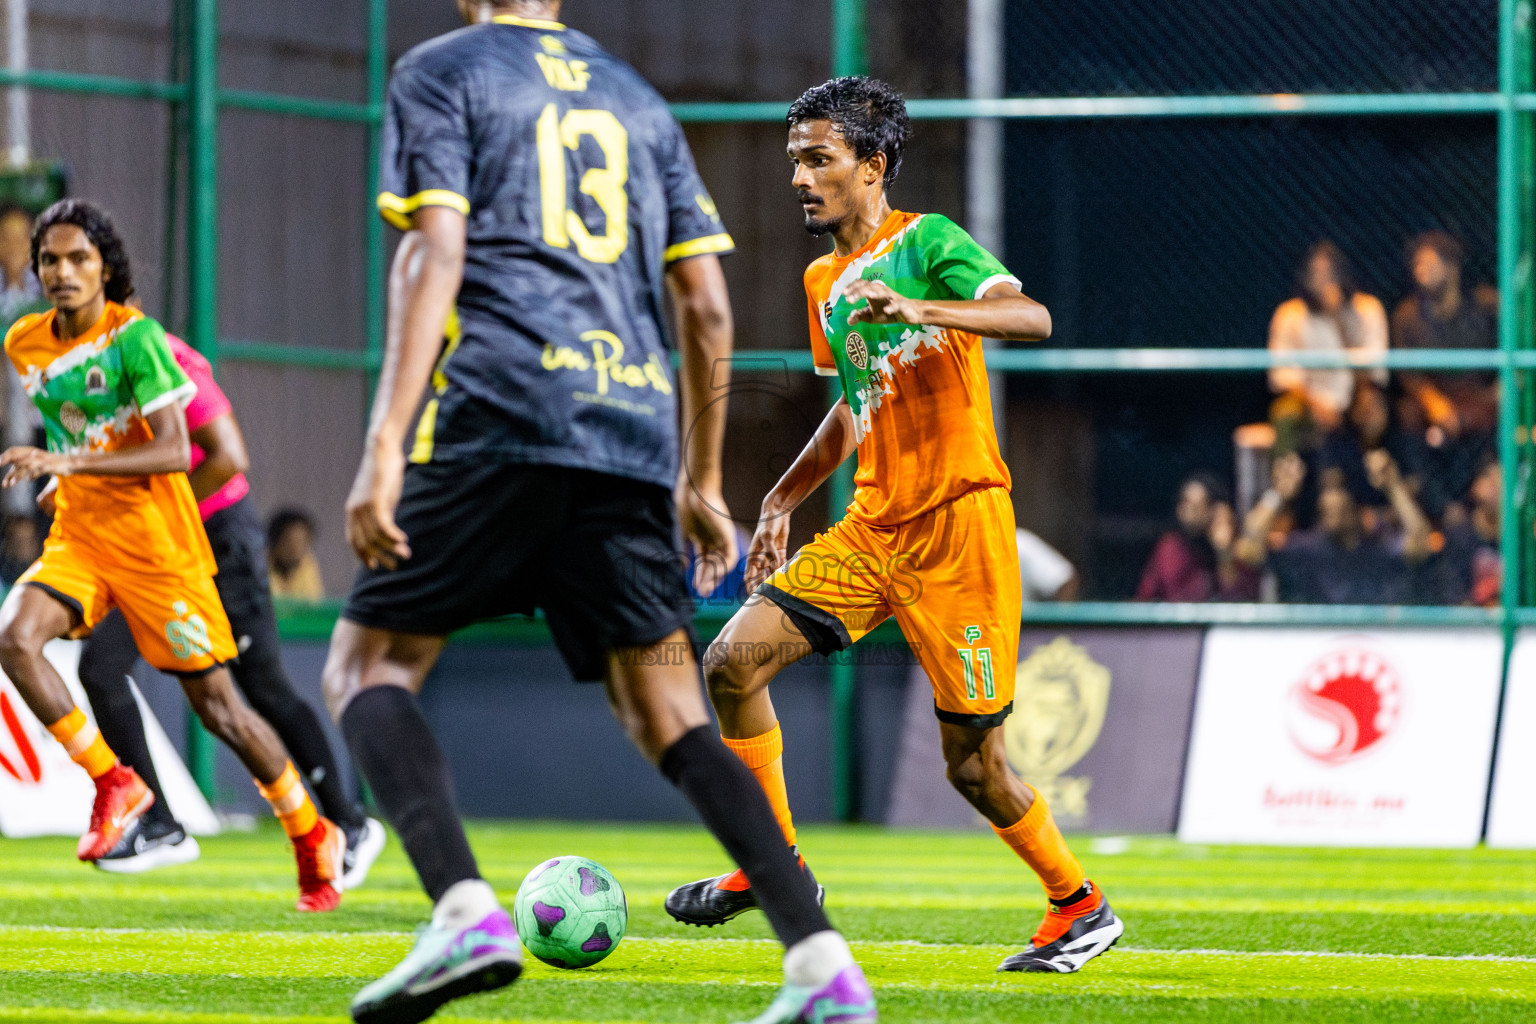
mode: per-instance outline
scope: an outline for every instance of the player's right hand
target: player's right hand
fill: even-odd
[[[370,569],[395,569],[400,561],[412,557],[407,536],[395,523],[394,517],[403,484],[405,456],[399,451],[378,452],[371,450],[364,456],[346,503],[346,527],[348,542],[361,561]]]
[[[764,509],[749,545],[744,582],[744,592],[749,595],[764,581],[780,568],[786,560],[789,536],[790,516],[788,512],[770,512]]]

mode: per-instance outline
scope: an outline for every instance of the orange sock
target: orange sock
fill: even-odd
[[[796,832],[789,806],[783,768],[783,740],[780,726],[776,723],[770,732],[758,736],[744,739],[722,738],[723,743],[752,771],[768,797],[772,809],[789,846],[796,844]]]
[[[47,727],[49,731],[65,748],[72,760],[86,770],[93,780],[109,772],[117,762],[116,756],[103,739],[98,728],[90,722],[82,710],[76,707],[67,715]]]
[[[271,805],[276,816],[282,824],[287,835],[292,839],[306,835],[313,830],[318,822],[318,811],[301,783],[293,764],[289,761],[278,779],[270,784],[256,783],[261,794]]]
[[[1044,798],[1035,790],[1033,803],[1020,821],[1006,828],[993,827],[998,836],[1014,850],[1039,876],[1048,896],[1053,900],[1066,898],[1082,887],[1085,881],[1085,874],[1079,862],[1068,848]]]

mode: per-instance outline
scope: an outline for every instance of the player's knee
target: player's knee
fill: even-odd
[[[953,787],[962,795],[973,802],[987,791],[989,773],[983,758],[973,753],[962,758],[946,758],[946,776]]]
[[[19,617],[12,619],[0,628],[0,662],[9,663],[40,656],[43,646],[49,638],[42,635],[41,631],[24,619]]]
[[[717,708],[723,705],[732,706],[746,699],[762,687],[757,668],[737,658],[721,657],[713,660],[707,660],[704,667],[704,673],[707,690],[711,701]]]

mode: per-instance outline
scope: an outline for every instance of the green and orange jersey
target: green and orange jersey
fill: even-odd
[[[7,333],[4,347],[29,396],[43,416],[49,451],[64,453],[115,451],[144,444],[154,437],[145,416],[171,404],[188,402],[197,390],[174,359],[162,326],[135,310],[109,301],[99,321],[81,336],[65,341],[56,336],[54,310],[22,317]],[[122,567],[160,563],[167,552],[190,553],[210,577],[216,569],[186,475],[175,473],[138,476],[69,475],[59,478],[55,524],[49,540],[84,546]]]
[[[952,221],[940,215],[893,212],[864,247],[846,256],[827,255],[812,263],[805,274],[812,353],[818,374],[838,376],[853,415],[858,451],[856,492],[848,513],[876,526],[892,526],[912,520],[968,492],[988,487],[1011,487],[1011,479],[998,447],[981,339],[967,332],[921,325],[848,323],[850,313],[865,302],[848,300],[845,289],[857,279],[879,280],[904,297],[922,300],[974,300],[1000,283],[1020,284],[999,261]]]

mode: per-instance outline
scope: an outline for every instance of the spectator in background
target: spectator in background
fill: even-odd
[[[1293,452],[1276,461],[1272,485],[1249,514],[1235,552],[1238,560],[1256,570],[1268,563],[1275,573],[1281,602],[1323,604],[1400,604],[1421,601],[1425,589],[1424,564],[1431,554],[1431,525],[1416,503],[1391,456],[1384,449],[1374,449],[1366,454],[1365,465],[1370,485],[1387,496],[1400,526],[1368,522],[1348,488],[1336,483],[1323,482],[1319,489],[1316,528],[1293,533],[1270,555],[1272,529],[1281,513],[1297,498],[1307,473],[1303,460]]]
[[[276,598],[316,602],[324,598],[325,591],[317,559],[312,547],[316,531],[313,518],[305,511],[286,507],[272,514],[267,523],[268,562],[272,595]]]
[[[1439,558],[1444,602],[1455,605],[1497,606],[1501,597],[1502,563],[1500,544],[1502,475],[1499,461],[1489,456],[1483,462],[1473,482],[1469,496],[1470,511],[1466,522],[1445,529],[1445,544]]]
[[[1497,422],[1497,371],[1481,371],[1403,371],[1399,376],[1405,394],[1398,413],[1404,428],[1424,437],[1432,452],[1433,470],[1450,495],[1466,494],[1478,467],[1491,451]],[[1444,232],[1432,231],[1416,238],[1410,250],[1410,266],[1415,290],[1399,304],[1392,317],[1392,344],[1403,349],[1491,349],[1497,347],[1497,294],[1489,290],[1480,291],[1476,297],[1466,294],[1462,275],[1465,251],[1459,241]],[[1460,521],[1459,509],[1450,509],[1450,521]]]
[[[0,206],[0,330],[7,330],[20,316],[50,308],[32,266],[31,239],[33,217],[24,209],[15,205]],[[35,504],[36,482],[30,481],[7,489],[0,498],[3,527],[0,531],[0,580],[8,585],[42,554],[42,539],[47,530],[39,521]],[[25,392],[15,368],[7,359],[0,373],[0,442],[7,446],[38,445],[42,424],[41,416]]]
[[[1388,322],[1380,300],[1357,289],[1348,260],[1334,243],[1322,240],[1310,250],[1297,275],[1298,296],[1279,305],[1271,320],[1268,345],[1271,352],[1350,352],[1369,359],[1386,351],[1388,346]],[[1323,434],[1339,426],[1357,388],[1357,378],[1381,386],[1387,382],[1386,370],[1357,371],[1346,368],[1314,369],[1291,366],[1270,369],[1270,386],[1279,396],[1271,407],[1271,420],[1277,432],[1276,454],[1313,449]]]
[[[1068,602],[1078,600],[1082,584],[1078,572],[1068,559],[1031,531],[1020,528],[1015,531],[1021,576],[1023,602]]]
[[[0,206],[0,323],[6,328],[22,315],[46,307],[40,284],[32,268],[31,249],[31,238],[33,219],[27,211],[17,205]]]
[[[1235,519],[1229,489],[1211,473],[1194,473],[1181,483],[1176,501],[1177,528],[1162,535],[1145,567],[1135,600],[1188,602],[1257,600],[1258,592],[1258,571],[1237,561],[1234,552]]]
[[[1366,468],[1366,455],[1370,450],[1383,449],[1391,455],[1406,483],[1420,505],[1432,519],[1438,518],[1450,496],[1441,489],[1437,479],[1426,472],[1427,456],[1422,438],[1402,430],[1394,422],[1393,407],[1383,390],[1370,384],[1362,384],[1355,391],[1342,423],[1324,437],[1315,455],[1315,464],[1321,485],[1343,486],[1363,509],[1390,507],[1389,497],[1371,484]]]

